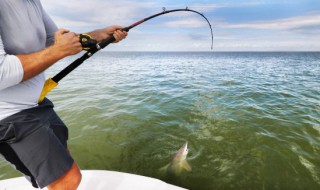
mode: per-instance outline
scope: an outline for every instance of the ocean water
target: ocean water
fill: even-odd
[[[55,104],[55,109],[69,127],[69,145],[72,154],[82,169],[96,169],[120,171],[153,177],[192,190],[320,190],[320,53],[233,53],[193,52],[99,52],[64,79],[60,83],[48,96]],[[159,169],[169,163],[173,155],[187,141],[189,146],[189,153],[187,159],[192,168],[191,172],[184,171],[180,175],[174,176],[162,173]],[[19,175],[5,161],[0,161],[0,179],[10,178]],[[73,60],[74,57],[63,60],[48,70],[47,75],[52,76]]]

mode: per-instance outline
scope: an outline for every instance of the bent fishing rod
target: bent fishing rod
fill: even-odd
[[[88,50],[87,51],[84,55],[77,59],[53,77],[46,80],[42,91],[39,99],[39,103],[43,101],[46,95],[54,88],[58,85],[58,82],[79,66],[86,60],[92,56],[94,54],[116,40],[113,35],[110,37],[98,43],[89,36],[90,35],[84,34],[80,34],[79,37],[84,50]],[[192,12],[197,14],[203,17],[207,22],[210,28],[211,32],[211,49],[213,49],[213,34],[212,27],[208,19],[201,13],[197,11],[190,9],[189,10],[187,6],[185,9],[180,9],[166,10],[163,7],[163,11],[143,19],[129,26],[122,29],[120,30],[128,32],[131,29],[149,20],[162,15],[171,13],[184,11],[185,12]]]

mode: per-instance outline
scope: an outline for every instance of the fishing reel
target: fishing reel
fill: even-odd
[[[87,51],[91,49],[96,47],[97,41],[93,39],[90,35],[86,34],[79,34],[78,36],[80,40],[81,46],[82,44],[82,49]]]

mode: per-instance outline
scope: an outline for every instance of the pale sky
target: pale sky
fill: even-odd
[[[187,6],[204,14],[209,20],[213,27],[214,40],[213,51],[320,51],[320,0],[314,0],[202,0],[163,0],[159,1],[143,0],[119,0],[115,1],[107,0],[57,0],[41,1],[45,9],[60,28],[66,28],[78,33],[85,32],[111,25],[117,25],[128,26],[137,21],[156,13],[161,12],[163,7],[167,9],[185,8]],[[117,44],[112,44],[105,49],[108,51],[211,51],[211,37],[209,27],[204,19],[200,16],[196,14],[184,12],[170,14],[156,18],[140,25],[130,31],[127,39]]]

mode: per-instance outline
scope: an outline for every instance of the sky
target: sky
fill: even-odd
[[[59,28],[65,28],[77,33],[83,33],[112,25],[128,26],[142,19],[162,11],[164,6],[167,10],[187,7],[203,13],[212,24],[214,38],[213,51],[320,51],[320,0],[205,0],[161,0],[157,1],[147,0],[119,0],[115,1],[107,0],[52,0],[50,1],[42,1],[43,6]],[[210,29],[206,21],[199,15],[187,12],[179,12],[161,16],[140,25],[130,30],[128,37],[119,43],[110,45],[105,48],[109,51],[211,51],[211,38]]]

